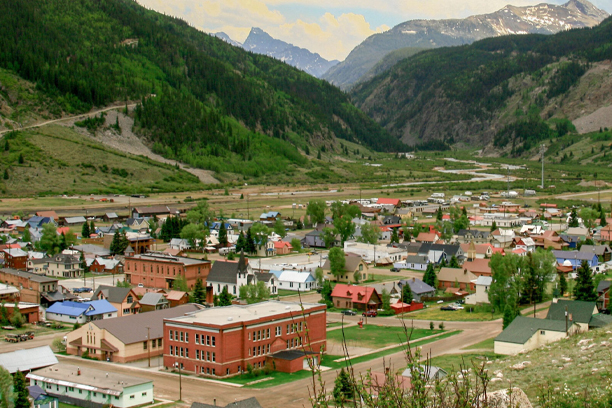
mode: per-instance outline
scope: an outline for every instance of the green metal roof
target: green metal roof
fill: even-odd
[[[598,315],[593,315],[589,323],[589,327],[592,328],[598,328],[607,326],[611,324],[612,324],[612,316],[608,315],[600,314],[596,314]]]
[[[597,311],[595,302],[577,301],[573,301],[560,299],[556,303],[552,303],[547,314],[546,319],[555,320],[560,320],[565,321],[565,309],[567,306],[567,312],[571,315],[574,322],[579,323],[588,324],[591,320],[591,318]]]
[[[511,324],[501,333],[495,338],[495,341],[510,343],[523,344],[527,342],[538,330],[545,330],[559,332],[565,332],[566,328],[565,321],[530,318],[521,316],[517,316]],[[568,328],[572,326],[572,322],[568,322]]]

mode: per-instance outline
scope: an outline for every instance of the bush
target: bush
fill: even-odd
[[[445,327],[443,322],[440,322],[438,327],[439,327],[440,330],[444,330]]]
[[[65,352],[66,350],[66,345],[63,343],[62,338],[55,338],[52,343],[52,347],[58,352]]]
[[[10,321],[13,326],[17,328],[21,328],[25,323],[25,319],[21,314],[19,311],[16,311],[10,319]]]
[[[382,316],[385,317],[390,316],[394,316],[395,314],[396,313],[392,310],[383,310],[378,312],[378,316]]]
[[[88,359],[90,358],[89,353],[89,352],[90,351],[86,350],[82,353],[81,357],[84,359]]]

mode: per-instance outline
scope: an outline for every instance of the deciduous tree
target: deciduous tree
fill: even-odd
[[[342,276],[345,274],[345,263],[346,263],[344,250],[336,247],[330,250],[328,254],[328,258],[330,265],[331,274],[338,280]]]
[[[325,221],[325,212],[327,207],[325,201],[321,199],[313,199],[309,201],[306,212],[306,215],[308,215],[312,224],[316,224],[321,223]]]

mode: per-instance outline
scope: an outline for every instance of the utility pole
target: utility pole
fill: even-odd
[[[146,327],[147,331],[147,341],[148,359],[148,366],[150,369],[151,365],[151,358],[150,351],[151,347],[150,336],[150,327]]]

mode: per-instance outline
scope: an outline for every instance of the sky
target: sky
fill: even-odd
[[[195,27],[208,33],[225,32],[235,41],[244,42],[253,26],[261,28],[273,37],[317,53],[329,60],[344,60],[351,50],[372,34],[383,32],[402,22],[414,19],[431,19],[464,18],[471,15],[489,13],[500,9],[509,4],[520,6],[532,5],[544,2],[556,4],[565,4],[566,0],[376,0],[136,0],[141,4],[156,11],[184,19]],[[612,12],[612,0],[591,0],[594,5],[610,13]]]

